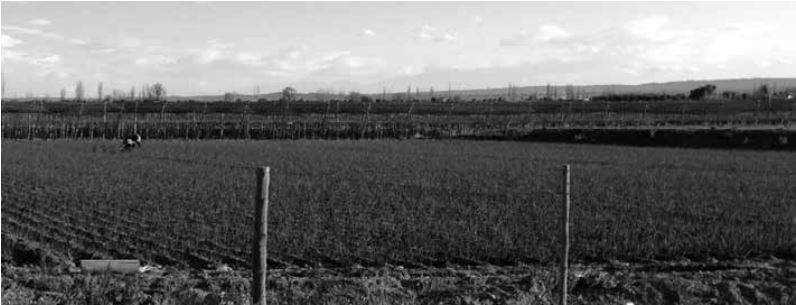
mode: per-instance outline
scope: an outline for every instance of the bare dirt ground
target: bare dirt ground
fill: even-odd
[[[341,269],[293,268],[268,270],[268,301],[272,304],[558,304],[558,286],[556,267],[523,265],[507,267],[488,266],[409,269],[398,266],[371,268],[357,266]],[[796,261],[771,258],[763,260],[695,262],[690,261],[637,263],[573,264],[569,277],[569,304],[796,304]],[[75,267],[27,268],[4,264],[2,272],[3,304],[248,304],[250,272],[243,270],[181,270],[169,268],[158,268],[132,275],[95,275],[76,272]]]
[[[732,125],[728,124],[724,125],[711,125],[707,124],[701,125],[664,125],[659,125],[622,126],[606,126],[587,128],[576,126],[567,126],[563,128],[552,128],[555,129],[603,129],[618,130],[653,130],[657,129],[680,130],[726,130],[730,131],[735,130],[750,130],[773,131],[791,131],[796,130],[796,124],[779,124],[775,125],[771,124],[765,125],[741,125],[743,124]]]

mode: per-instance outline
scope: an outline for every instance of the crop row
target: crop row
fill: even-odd
[[[367,112],[371,114],[404,114],[411,113],[423,115],[452,115],[463,116],[487,114],[502,115],[525,114],[531,112],[550,114],[561,114],[600,113],[611,112],[619,114],[633,113],[654,114],[713,114],[736,115],[744,113],[766,114],[774,112],[793,111],[796,102],[782,98],[773,99],[733,100],[714,99],[698,101],[684,100],[640,101],[590,101],[568,100],[511,102],[487,100],[469,102],[439,103],[425,101],[405,102],[361,102],[341,101],[315,102],[317,101],[269,102],[243,103],[186,101],[182,102],[146,102],[126,101],[103,104],[94,102],[84,104],[72,102],[21,102],[5,101],[3,113],[13,113],[93,114],[143,113],[182,113],[271,114],[361,114]]]
[[[559,164],[569,163],[573,166],[572,255],[577,259],[730,258],[770,255],[794,257],[796,228],[789,217],[796,201],[794,154],[779,152],[663,149],[521,143],[448,141],[149,141],[143,149],[121,155],[103,147],[117,145],[111,141],[83,141],[23,142],[3,140],[3,228],[81,255],[132,256],[156,262],[197,266],[220,262],[247,267],[252,229],[253,168],[263,165],[272,166],[272,187],[269,226],[269,250],[275,266],[315,264],[327,265],[400,263],[410,264],[554,262],[558,240]]]
[[[725,128],[755,126],[769,126],[788,127],[792,119],[792,112],[784,111],[762,115],[746,114],[729,115],[711,114],[626,114],[609,112],[601,113],[534,113],[493,115],[489,114],[467,115],[351,114],[314,114],[283,116],[279,115],[226,114],[141,114],[121,113],[108,117],[86,115],[22,113],[3,113],[2,138],[37,138],[46,139],[69,138],[120,138],[135,132],[148,139],[338,139],[389,139],[410,138],[417,135],[434,138],[451,138],[492,134],[520,133],[542,128],[593,128],[620,127],[711,126]]]

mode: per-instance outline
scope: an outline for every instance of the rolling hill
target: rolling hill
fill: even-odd
[[[650,94],[659,93],[676,94],[681,93],[686,94],[693,89],[708,84],[717,85],[717,92],[732,91],[741,93],[753,91],[755,87],[765,84],[779,91],[786,90],[796,91],[796,78],[747,78],[741,79],[691,80],[660,83],[648,83],[632,85],[622,84],[575,86],[576,89],[586,95],[621,94]],[[499,88],[467,90],[451,90],[452,97],[458,95],[466,99],[475,98],[493,98],[507,96],[507,87]],[[522,96],[544,94],[547,89],[545,84],[535,86],[523,86],[517,87],[517,95]],[[223,95],[205,95],[203,96],[171,96],[168,100],[182,100],[215,101],[223,100]],[[276,100],[282,96],[280,92],[257,95],[257,99]],[[320,100],[320,95],[316,93],[299,93],[299,98],[306,100]],[[551,90],[556,90],[559,94],[563,94],[565,86],[551,86]],[[448,92],[443,90],[438,90],[434,96],[447,96]],[[366,95],[376,98],[381,98],[382,93],[370,93]],[[237,95],[243,100],[251,99],[253,95]],[[428,90],[420,92],[423,98],[428,98]],[[389,100],[391,95],[404,94],[394,92],[388,95]],[[411,94],[415,94],[414,87]],[[303,87],[296,90],[302,91]]]
[[[625,84],[592,85],[578,86],[574,87],[581,95],[594,96],[608,94],[656,94],[660,93],[673,94],[687,94],[691,90],[707,84],[714,84],[718,93],[725,91],[733,91],[741,93],[750,93],[758,86],[765,84],[777,91],[790,91],[796,93],[796,78],[748,78],[742,79],[691,80],[659,83],[648,83],[631,85]],[[506,97],[508,92],[507,87],[497,88],[465,90],[454,90],[450,92],[451,96],[459,96],[466,100],[476,99]],[[168,101],[220,101],[224,99],[224,94],[217,95],[177,96],[168,96]],[[547,89],[547,85],[537,85],[535,86],[522,86],[516,87],[517,96],[522,97],[533,95],[543,95]],[[309,100],[320,100],[324,97],[320,93],[315,93],[313,88],[295,88],[299,91],[298,99]],[[276,100],[281,99],[281,91],[257,95],[257,99]],[[558,85],[550,87],[560,95],[563,95],[566,86]],[[252,100],[253,94],[240,94],[235,97],[244,100]],[[447,90],[437,90],[434,96],[441,97],[449,96]],[[420,91],[421,98],[428,99],[430,94],[427,88]],[[393,96],[404,95],[406,91],[389,93],[386,98],[390,100]],[[382,92],[365,94],[377,99],[382,98]],[[40,100],[39,98],[19,98],[15,101]],[[414,86],[411,95],[416,95]],[[58,98],[49,98],[54,102]]]

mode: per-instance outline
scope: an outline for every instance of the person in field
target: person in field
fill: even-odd
[[[129,151],[137,147],[141,148],[141,138],[139,134],[134,134],[134,135],[126,137],[123,141],[121,149],[123,151]]]

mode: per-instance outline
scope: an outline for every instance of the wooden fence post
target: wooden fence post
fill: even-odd
[[[267,217],[269,193],[270,175],[270,167],[261,167],[256,169],[257,187],[255,198],[255,225],[253,245],[253,256],[252,260],[253,270],[252,300],[252,304],[257,305],[266,305],[266,281],[267,259]]]
[[[561,222],[562,229],[561,233],[562,247],[562,254],[560,275],[561,283],[561,298],[560,305],[567,305],[567,285],[568,263],[569,241],[569,222],[570,200],[570,165],[566,163],[563,167],[562,195],[563,199]]]
[[[28,141],[32,141],[33,136],[32,133],[33,129],[32,122],[32,116],[29,112],[27,115],[27,137]]]

